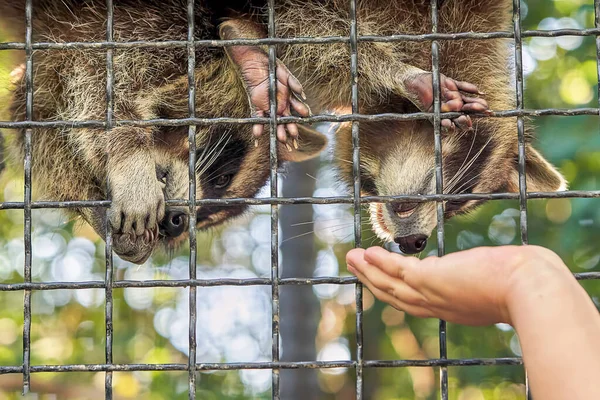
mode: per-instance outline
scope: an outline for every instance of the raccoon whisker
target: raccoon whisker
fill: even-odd
[[[308,177],[313,179],[313,180],[317,181],[317,178],[313,176],[308,173],[306,173],[306,177],[307,175]]]
[[[212,166],[221,154],[225,148],[231,138],[231,136],[227,130],[227,135],[220,136],[218,142],[212,147],[207,156],[209,159],[204,163],[205,158],[203,158],[201,162],[196,165],[202,165],[202,168],[198,171],[197,169],[197,174],[200,175],[204,174],[210,166]],[[226,142],[219,146],[224,139]]]
[[[348,227],[352,225],[352,223],[348,223],[344,224],[341,224],[325,227],[320,230],[324,230],[326,229],[330,231],[331,232],[337,232]],[[288,238],[282,241],[281,243],[284,243],[290,240],[305,236],[314,233],[318,230],[314,229],[307,232]],[[329,229],[331,228],[336,228],[334,229]]]
[[[215,149],[217,149],[219,144],[221,143],[223,136],[220,136],[216,144],[209,149],[209,147],[203,147],[202,152],[198,158],[197,156],[196,165],[196,172],[197,174],[201,174],[205,171],[204,170],[200,170],[200,166],[202,166],[202,168],[205,168],[206,160],[207,158],[211,157],[211,155]],[[209,133],[208,140],[209,142],[210,140],[211,136]],[[208,150],[208,155],[207,153]]]
[[[473,177],[467,181],[456,190],[456,194],[460,194],[465,192],[467,190],[474,186],[476,182],[474,182],[470,185],[467,185],[471,182],[480,176],[484,172],[482,172]]]
[[[369,246],[372,246],[375,241],[377,240],[377,236],[376,234],[372,234],[372,235],[366,238],[363,238],[363,242],[364,240],[365,242],[370,240],[370,242]]]
[[[210,155],[210,159],[206,163],[205,168],[210,167],[218,158],[231,139],[231,129],[228,129],[224,134],[220,135],[218,140],[216,144],[212,147]],[[206,171],[204,169],[203,173]]]
[[[477,131],[475,131],[473,137],[469,150],[462,163],[455,174],[449,181],[447,185],[448,187],[448,191],[452,190],[453,185],[455,185],[458,180],[457,177],[462,170],[470,155],[474,145],[475,140],[477,135]]]
[[[452,192],[453,189],[459,182],[462,177],[470,167],[472,163],[477,157],[477,154],[471,159],[469,161],[469,157],[472,151],[477,134],[475,131],[471,145],[467,154],[462,164],[448,184],[446,188],[447,192]],[[464,164],[467,163],[467,165]]]
[[[340,157],[333,157],[338,160],[349,164],[353,164],[353,162],[349,160],[344,159]]]
[[[282,241],[281,240],[281,245],[282,244],[291,240],[305,236],[311,234],[315,233],[315,231],[313,230],[306,232],[286,239]]]
[[[306,222],[302,222],[296,223],[289,225],[292,227],[305,225],[309,224],[313,224],[316,222],[314,221],[310,221]],[[328,219],[319,219],[319,222],[326,222],[340,220],[343,218],[330,218]],[[348,224],[352,224],[353,223],[349,221]]]
[[[475,154],[465,167],[463,171],[460,175],[458,179],[460,180],[475,162],[482,153],[487,146],[491,141],[491,136],[488,140],[482,147],[478,152],[479,153]],[[451,192],[453,188],[449,188],[444,191],[447,193],[451,193]],[[453,185],[454,186],[457,184]]]

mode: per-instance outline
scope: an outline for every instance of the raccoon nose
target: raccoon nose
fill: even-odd
[[[420,234],[403,237],[398,237],[393,240],[399,245],[401,251],[406,254],[415,254],[420,252],[424,250],[427,244],[427,236]]]
[[[176,237],[182,234],[186,228],[187,222],[187,216],[184,212],[178,211],[170,211],[166,213],[164,218],[159,225],[160,231],[161,234],[167,237]]]

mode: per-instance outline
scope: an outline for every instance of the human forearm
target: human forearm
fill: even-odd
[[[600,373],[600,317],[597,310],[586,293],[565,268],[555,268],[541,264],[532,268],[544,268],[544,271],[528,272],[528,277],[517,283],[508,297],[507,302],[511,322],[518,333],[534,399],[585,399],[600,398],[600,385],[597,380]]]

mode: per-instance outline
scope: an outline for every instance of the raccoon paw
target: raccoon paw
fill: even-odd
[[[111,183],[112,206],[109,212],[109,221],[113,231],[114,249],[117,254],[126,260],[137,263],[144,262],[150,254],[158,239],[158,224],[165,215],[165,202],[161,184],[154,178],[145,180],[138,176],[122,181],[125,185]]]
[[[441,103],[441,112],[460,112],[489,113],[489,108],[486,100],[479,97],[471,97],[462,93],[474,95],[483,95],[475,85],[468,82],[458,81],[441,74],[440,75]],[[422,73],[414,76],[406,82],[406,88],[412,95],[413,101],[418,108],[425,112],[433,112],[433,94],[432,73]],[[442,119],[441,124],[443,128],[450,129],[470,129],[472,126],[472,119],[467,115],[462,115],[453,119]]]
[[[311,110],[306,102],[306,96],[300,83],[282,62],[278,62],[277,67],[277,116],[291,116],[293,111],[298,115],[306,117],[311,115]],[[249,101],[251,105],[254,116],[261,117],[268,116],[270,111],[269,94],[268,64],[263,66],[264,79],[254,86],[248,81],[248,89]],[[279,142],[286,144],[289,151],[292,150],[288,142],[291,138],[295,148],[298,145],[297,140],[299,133],[296,124],[278,124],[276,135]],[[256,138],[264,132],[264,125],[258,124],[253,126],[253,133]]]
[[[270,111],[269,90],[269,54],[260,46],[252,45],[226,46],[225,51],[239,73],[247,93],[253,117],[263,117],[268,115]],[[309,106],[305,102],[306,98],[301,84],[281,61],[277,59],[276,82],[277,116],[291,116],[293,111],[302,116],[307,116],[311,114]],[[219,34],[221,39],[228,40],[252,37],[266,37],[263,27],[246,19],[230,19],[222,23],[219,27]],[[299,145],[297,140],[299,132],[296,124],[278,124],[276,135],[278,140],[286,145],[289,151],[293,151],[288,142],[288,132],[295,148]],[[256,138],[263,133],[264,127],[261,123],[253,126],[253,133]]]

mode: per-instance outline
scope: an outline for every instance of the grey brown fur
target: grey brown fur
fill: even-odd
[[[187,208],[165,210],[165,199],[188,199],[188,128],[160,128],[116,127],[108,131],[101,129],[37,129],[33,131],[32,171],[35,197],[57,201],[105,199],[109,193],[113,203],[107,219],[112,226],[115,252],[123,258],[136,263],[143,263],[160,241],[171,247],[185,239]],[[185,48],[157,49],[136,49],[114,50],[114,120],[188,117],[187,57]],[[106,50],[81,49],[34,51],[34,120],[104,120],[106,116]],[[269,173],[268,136],[252,137],[252,126],[197,126],[197,198],[252,197],[266,183]],[[199,49],[196,54],[196,116],[201,117],[248,117],[251,109],[240,69],[219,49]],[[33,0],[33,40],[51,42],[86,41],[105,41],[107,9],[104,1],[50,0]],[[165,2],[123,0],[114,2],[114,40],[119,41],[154,40],[185,40],[187,36],[187,9],[185,1],[173,0]],[[280,145],[280,161],[300,161],[317,155],[326,142],[317,132],[299,128],[300,149],[288,150]],[[243,212],[244,206],[228,207],[200,207],[197,212],[198,228],[207,228]],[[12,25],[17,37],[24,39],[24,1],[1,0],[0,13]],[[211,14],[199,2],[196,6],[195,36],[204,40],[217,32]],[[104,237],[107,221],[102,209],[81,208],[76,211]],[[23,120],[25,113],[25,81],[21,76],[10,107],[13,120]],[[24,132],[15,132],[12,149],[15,165],[22,165]],[[176,225],[173,234],[168,234],[169,221]],[[266,63],[266,55],[254,54]]]
[[[111,215],[118,219],[118,210],[130,211],[132,194],[139,198],[130,182],[153,181],[154,191],[142,191],[148,203],[141,209],[156,208],[156,220],[160,219],[160,191],[168,198],[187,196],[187,184],[161,187],[160,181],[151,176],[149,165],[154,164],[181,172],[172,182],[185,182],[186,148],[184,132],[118,128],[110,132],[87,130],[35,135],[34,172],[45,184],[46,194],[58,200],[104,198],[102,187],[107,171],[115,207]],[[465,116],[442,123],[449,129],[443,139],[444,175],[447,193],[518,191],[516,124],[514,118],[470,118]],[[387,195],[434,193],[433,129],[429,121],[390,122],[364,122],[360,124],[363,194]],[[359,43],[359,105],[361,113],[430,111],[432,102],[430,42],[408,42],[390,43]],[[479,111],[513,109],[509,46],[505,40],[481,40],[443,41],[440,53],[444,111]],[[187,93],[184,50],[151,50],[133,49],[115,51],[115,118],[122,119],[154,118],[159,110],[168,117],[187,116]],[[104,52],[86,51],[36,53],[36,119],[104,119]],[[242,68],[256,62],[257,48],[238,51],[205,50],[197,52],[197,114],[208,117],[262,115],[266,113],[256,105],[265,100],[265,81],[254,80],[250,72],[263,69]],[[282,62],[278,71],[289,69],[302,83],[313,111],[345,111],[350,105],[350,50],[348,44],[306,45],[279,46],[278,55]],[[115,40],[164,39],[186,39],[185,5],[175,0],[157,6],[151,1],[126,0],[115,4]],[[350,31],[348,0],[276,1],[276,36],[283,37],[348,36]],[[357,0],[358,32],[363,35],[417,34],[431,32],[429,0]],[[510,3],[505,0],[444,0],[439,7],[439,32],[493,31],[510,29]],[[434,203],[418,205],[370,205],[373,228],[382,239],[402,242],[413,236],[427,237],[435,225]],[[225,20],[227,38],[266,36],[266,14],[263,1],[254,1],[251,8],[232,2],[233,11],[228,14],[198,5],[197,38],[216,37],[216,23]],[[50,5],[44,17],[36,19],[35,32],[46,34],[45,40],[75,40],[77,34],[89,40],[103,40],[105,13],[102,2],[89,2],[89,10],[75,18],[67,13],[57,14]],[[251,127],[233,128],[229,131],[249,151],[227,191],[211,195],[245,197],[253,195],[268,175],[265,136],[255,131],[261,150],[253,150]],[[566,187],[563,177],[528,144],[527,150],[528,190],[560,190]],[[351,182],[351,125],[343,124],[337,132],[335,150],[342,179]],[[286,156],[293,161],[317,154],[324,142],[314,132],[305,134],[305,156]],[[445,205],[448,218],[476,206],[476,202]],[[222,136],[207,128],[198,127],[199,145]],[[213,217],[216,224],[232,213],[209,209],[199,212]],[[16,92],[15,118],[22,118],[23,87]],[[48,150],[65,156],[59,167],[44,156]],[[101,217],[79,210],[101,233]],[[64,183],[48,184],[54,176],[66,177]],[[286,142],[285,131],[278,131],[279,140]],[[133,208],[130,215],[146,215]],[[289,110],[283,107],[280,114],[289,116]],[[121,186],[122,200],[114,190]],[[200,190],[198,197],[212,196]],[[102,154],[115,154],[106,161]],[[288,100],[294,109],[294,96]]]
[[[515,118],[480,118],[463,116],[453,121],[442,121],[444,132],[442,143],[444,182],[444,193],[487,193],[519,190],[517,166],[517,131]],[[363,195],[435,194],[433,126],[429,121],[360,122],[360,148]],[[406,41],[393,43],[359,42],[358,47],[359,113],[368,114],[432,111],[431,62],[431,42]],[[488,40],[456,40],[440,42],[440,64],[442,92],[442,111],[485,112],[489,110],[508,110],[514,108],[513,59],[508,39]],[[348,113],[351,105],[350,47],[346,44],[318,45],[279,46],[278,55],[303,84],[314,111],[328,110]],[[286,0],[277,3],[277,37],[305,37],[350,36],[349,2],[345,0],[317,1]],[[429,0],[357,0],[358,34],[365,35],[421,34],[431,33],[431,10]],[[419,252],[436,224],[435,203],[407,204],[370,204],[370,216],[375,231],[382,240],[398,242],[406,252]],[[511,31],[511,2],[507,0],[445,0],[439,2],[439,33]],[[531,136],[527,135],[526,161],[528,191],[553,191],[566,189],[565,179],[531,146]],[[345,122],[337,132],[335,154],[342,179],[352,185],[352,152],[351,125]],[[466,212],[481,202],[446,203],[446,218]],[[264,13],[258,12],[260,22],[265,23]]]

